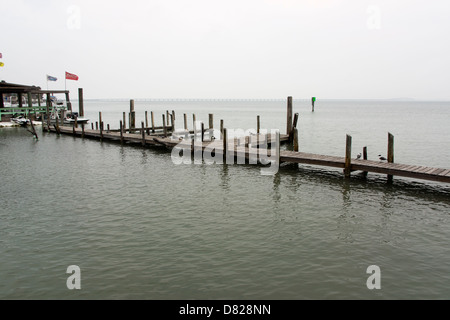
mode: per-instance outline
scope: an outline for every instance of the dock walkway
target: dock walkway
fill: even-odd
[[[450,169],[421,166],[359,159],[351,161],[350,170],[355,171],[369,172],[394,176],[399,176],[417,179],[450,183]],[[191,148],[191,141],[186,141],[180,145],[181,141],[156,135],[139,134],[131,133],[109,132],[97,130],[67,127],[60,127],[59,129],[61,134],[67,134],[81,137],[105,140],[120,141],[127,143],[164,147],[171,149],[177,146]],[[332,156],[281,150],[279,160],[282,163],[295,163],[346,169],[346,157]],[[244,155],[246,159],[258,157],[261,154],[270,155],[270,150],[262,150],[256,147],[248,147],[248,136],[242,145],[235,145],[234,149],[237,154]],[[224,143],[220,140],[199,142],[198,143],[203,150],[208,147],[214,149],[215,153],[224,155]],[[285,142],[289,140],[289,135],[280,135],[280,140]],[[56,132],[56,128],[50,128],[50,132]],[[229,144],[235,144],[235,140],[229,140]],[[270,144],[271,140],[269,135],[268,141]]]

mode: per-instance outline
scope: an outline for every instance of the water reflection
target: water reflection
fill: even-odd
[[[223,164],[221,165],[217,165],[219,168],[220,166],[222,167],[220,171],[221,185],[221,186],[225,191],[229,191],[230,189],[230,181],[229,172],[229,168],[227,164]]]

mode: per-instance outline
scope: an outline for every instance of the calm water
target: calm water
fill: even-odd
[[[387,185],[385,176],[371,174],[367,181],[357,177],[345,181],[340,172],[321,168],[284,166],[276,176],[261,176],[259,167],[246,165],[172,165],[169,152],[40,133],[37,143],[23,128],[0,129],[1,164],[0,169],[0,299],[332,299],[450,299],[450,185],[396,178],[393,185]],[[395,162],[450,168],[450,103],[341,101],[322,101],[316,105],[316,111],[313,115],[307,102],[295,101],[294,108],[300,115],[301,150],[309,152],[344,155],[346,133],[353,135],[354,156],[368,145],[370,158],[387,151],[387,131],[395,135]],[[247,129],[256,126],[256,115],[261,114],[263,127],[285,129],[285,102],[137,102],[138,121],[144,120],[144,110],[157,112],[160,124],[160,114],[168,109],[177,111],[177,125],[182,126],[182,114],[195,112],[198,119],[207,121],[207,113],[215,113],[216,126],[224,118],[226,127]],[[127,102],[86,101],[86,115],[95,121],[102,110],[105,122],[116,128],[123,112],[128,110]],[[81,267],[81,291],[68,291],[66,270],[71,264]],[[377,264],[381,269],[381,290],[368,291],[366,268]]]

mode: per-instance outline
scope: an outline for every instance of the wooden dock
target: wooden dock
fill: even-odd
[[[178,148],[190,151],[193,155],[198,155],[200,149],[203,158],[206,150],[215,155],[215,159],[221,159],[228,164],[233,163],[268,164],[268,160],[275,161],[278,165],[282,163],[305,164],[343,169],[345,177],[350,177],[352,172],[361,171],[365,177],[369,172],[387,175],[388,182],[392,182],[393,176],[398,176],[439,182],[450,183],[450,169],[394,163],[394,136],[388,133],[388,144],[387,157],[379,161],[368,160],[366,146],[358,159],[352,159],[352,137],[347,135],[345,153],[344,157],[299,152],[298,127],[299,113],[293,114],[292,97],[288,97],[287,106],[287,125],[286,134],[261,134],[260,116],[257,116],[257,131],[249,136],[229,139],[228,130],[224,126],[223,120],[220,121],[220,135],[218,139],[211,137],[214,129],[214,116],[209,113],[209,127],[205,128],[204,122],[196,121],[196,114],[192,114],[193,122],[193,130],[189,130],[188,126],[187,115],[184,113],[184,129],[178,131],[176,136],[172,134],[175,130],[175,111],[167,111],[162,116],[162,124],[157,127],[153,111],[149,122],[148,112],[145,112],[145,119],[140,128],[136,127],[135,119],[134,100],[130,100],[129,122],[126,121],[126,112],[123,113],[123,118],[120,122],[120,129],[111,130],[108,123],[106,131],[102,119],[101,111],[99,115],[99,121],[91,124],[90,128],[86,125],[78,126],[76,122],[72,127],[59,126],[58,122],[52,125],[48,122],[42,124],[43,131],[72,135],[76,137],[96,139],[103,141],[117,141],[123,144],[134,144],[146,147],[163,147],[169,149]],[[291,143],[293,151],[285,150],[280,150],[280,145],[287,142]],[[83,110],[83,91],[79,88],[80,114]],[[273,150],[277,151],[272,155]],[[271,145],[275,146],[272,150]]]
[[[421,166],[360,159],[351,159],[350,171],[358,171],[367,172],[425,180],[450,183],[450,169]],[[149,135],[138,133],[102,132],[100,130],[66,127],[59,127],[60,133],[74,136],[97,139],[107,141],[115,141],[146,146],[164,147],[170,150],[175,147],[186,148],[193,149],[191,141],[185,141],[154,135]],[[292,151],[281,150],[279,158],[280,163],[288,163],[305,164],[345,169],[346,167],[346,157],[331,156]],[[248,138],[242,140],[242,144],[238,145],[234,139],[229,140],[230,149],[234,147],[235,155],[245,157],[245,160],[258,158],[261,154],[271,155],[270,150],[262,150],[254,146],[248,146],[249,141]],[[224,154],[224,144],[222,140],[216,140],[214,141],[196,141],[196,147],[204,150],[207,148],[214,149],[215,153],[220,155]],[[289,135],[280,135],[284,142],[289,140]],[[55,127],[50,127],[50,132],[58,132]],[[273,140],[269,135],[268,139],[269,145]],[[266,139],[260,136],[261,141]]]

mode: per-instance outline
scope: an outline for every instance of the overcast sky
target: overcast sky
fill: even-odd
[[[83,87],[86,98],[282,98],[290,95],[296,98],[359,98],[376,99],[407,97],[419,99],[450,99],[450,0],[371,0],[145,0],[90,0],[2,0],[0,11],[0,48],[5,66],[0,69],[0,80],[47,87],[46,74],[57,77],[59,81],[50,83],[51,89],[64,89],[64,71],[79,75],[80,81],[67,81],[67,88],[75,94],[77,87]]]

